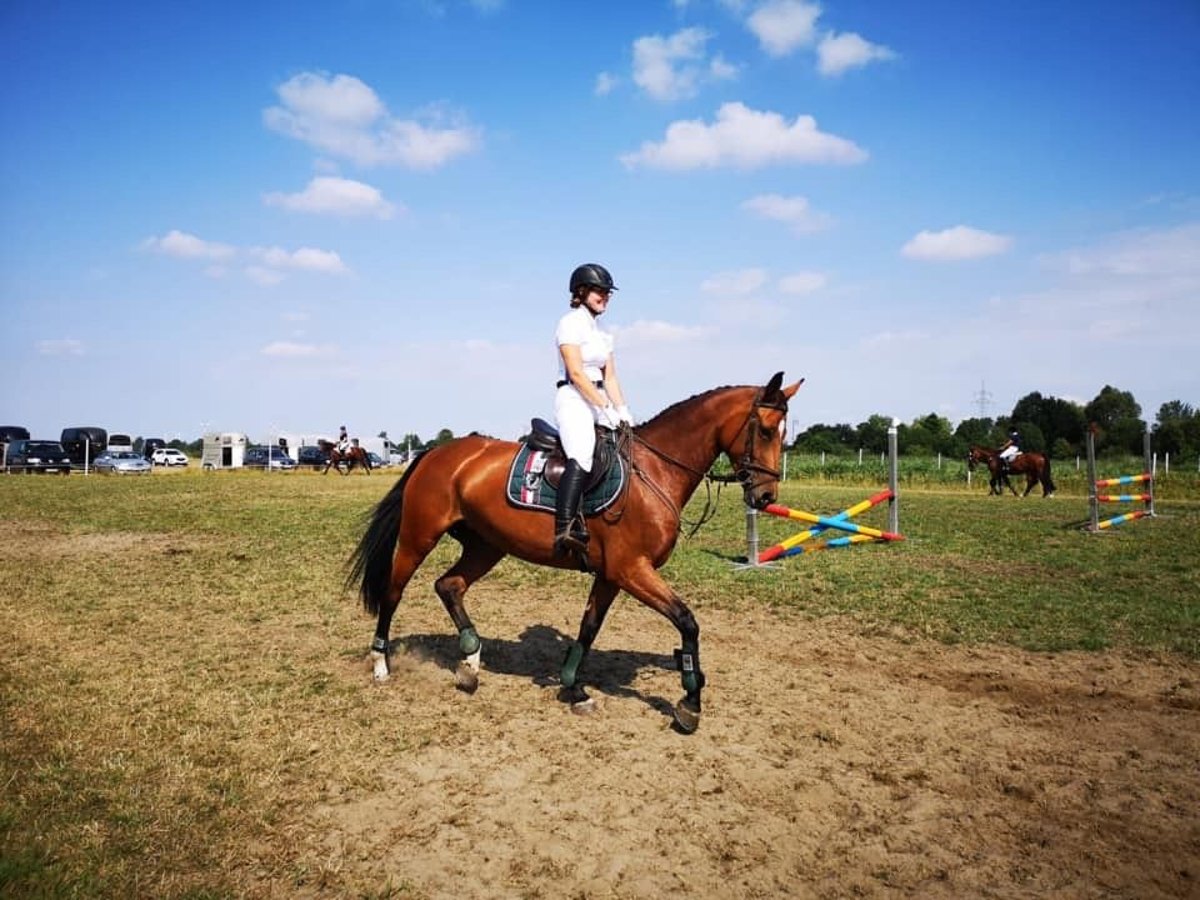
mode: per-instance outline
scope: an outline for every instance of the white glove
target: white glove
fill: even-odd
[[[625,423],[632,427],[636,424],[631,413],[627,405],[622,404],[621,406],[617,407],[617,413],[621,422]]]
[[[611,404],[607,404],[600,411],[600,425],[614,430],[618,428],[621,420],[617,409]]]

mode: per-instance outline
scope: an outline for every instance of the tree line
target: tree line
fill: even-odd
[[[965,456],[971,444],[997,448],[1014,427],[1020,432],[1024,449],[1049,453],[1054,459],[1084,454],[1087,429],[1094,424],[1097,452],[1141,455],[1147,423],[1142,419],[1142,409],[1130,392],[1107,385],[1086,405],[1032,391],[1017,401],[1009,415],[963,419],[956,427],[948,419],[933,412],[897,426],[899,451],[905,454],[940,454],[951,457]],[[874,453],[884,453],[891,419],[877,413],[858,425],[816,423],[794,436],[790,448],[805,453],[853,453],[860,449]],[[1200,410],[1176,399],[1162,405],[1151,429],[1154,450],[1180,458],[1200,455]]]

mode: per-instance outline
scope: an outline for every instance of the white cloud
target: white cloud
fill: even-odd
[[[286,277],[283,272],[273,269],[266,268],[259,266],[248,266],[245,270],[246,276],[252,281],[262,286],[273,286],[282,282]]]
[[[711,34],[703,29],[692,26],[666,38],[657,35],[638,38],[633,43],[633,81],[654,99],[662,101],[674,100],[693,96],[705,75],[716,80],[728,79],[736,75],[736,69],[718,56],[705,67],[705,48]]]
[[[795,295],[812,293],[824,287],[828,282],[828,277],[823,273],[812,271],[804,271],[791,274],[780,279],[779,284],[779,289],[782,293]]]
[[[746,21],[747,27],[758,39],[764,50],[771,56],[784,56],[801,47],[809,46],[814,42],[816,33],[816,22],[821,13],[819,4],[802,2],[798,0],[775,0],[764,4],[754,11]]]
[[[594,94],[597,96],[605,96],[612,92],[620,83],[619,78],[607,72],[600,72],[596,78],[594,88]]]
[[[1051,268],[1064,270],[1073,275],[1117,276],[1192,277],[1200,276],[1200,224],[1189,224],[1164,230],[1144,230],[1120,233],[1101,246],[1076,250],[1044,259]]]
[[[832,221],[830,215],[814,210],[806,198],[799,196],[786,197],[776,194],[767,194],[753,197],[743,203],[742,208],[765,218],[786,223],[797,234],[812,233],[826,229]]]
[[[151,237],[144,240],[141,245],[143,249],[178,258],[193,259],[225,260],[231,258],[235,252],[235,248],[221,243],[205,241],[193,235],[176,230],[172,230],[162,237]]]
[[[629,168],[640,166],[679,170],[728,166],[749,169],[775,164],[793,164],[816,163],[847,164],[863,162],[868,154],[851,141],[820,131],[814,117],[801,115],[790,125],[779,113],[755,111],[738,102],[730,102],[719,107],[716,120],[711,126],[699,120],[682,120],[670,123],[662,143],[645,142],[637,152],[621,155],[620,160]]]
[[[284,341],[277,341],[268,344],[261,348],[260,354],[265,356],[279,358],[301,358],[324,357],[333,356],[336,352],[336,347],[329,345],[318,345]]]
[[[82,341],[71,338],[43,340],[36,342],[36,349],[39,354],[49,356],[77,356],[84,355],[85,349]]]
[[[364,165],[400,165],[415,169],[433,169],[476,149],[481,141],[481,132],[461,117],[436,106],[426,108],[414,118],[400,119],[392,116],[372,89],[356,77],[342,74],[330,77],[320,73],[305,72],[293,77],[277,89],[282,105],[268,108],[263,115],[266,126],[282,134],[305,142],[323,152]]]
[[[291,194],[275,192],[265,194],[263,198],[267,205],[280,207],[292,211],[329,214],[348,217],[369,216],[381,219],[391,219],[396,208],[384,199],[379,190],[362,182],[338,177],[319,176],[312,179],[302,192]]]
[[[751,294],[767,283],[767,272],[760,268],[748,268],[741,270],[718,273],[709,277],[701,283],[700,288],[703,292],[725,296],[743,296]]]
[[[250,249],[251,254],[265,265],[275,269],[292,269],[337,274],[344,273],[348,271],[337,252],[305,247],[290,252],[278,247],[258,247]]]
[[[1008,250],[1012,243],[1010,237],[961,225],[938,232],[922,231],[906,243],[900,253],[909,258],[933,261],[952,261],[972,259],[1000,254]]]
[[[851,32],[836,34],[831,32],[823,37],[817,48],[818,62],[818,71],[824,76],[837,76],[852,68],[864,66],[873,61],[883,61],[895,58],[896,54],[887,47],[869,42],[856,33]]]
[[[675,344],[691,342],[704,339],[715,333],[715,329],[708,326],[687,326],[674,324],[658,320],[638,320],[629,325],[614,328],[613,333],[622,345]]]

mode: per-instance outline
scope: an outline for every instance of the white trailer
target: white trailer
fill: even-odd
[[[201,460],[202,469],[207,470],[242,467],[244,465],[245,451],[249,444],[248,435],[238,432],[212,432],[204,435]]]

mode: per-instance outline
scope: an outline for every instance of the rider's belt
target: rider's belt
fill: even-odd
[[[559,380],[556,384],[556,388],[561,388],[571,383],[569,380]],[[603,390],[604,388],[604,384],[603,380],[598,380],[592,382],[596,388]]]

